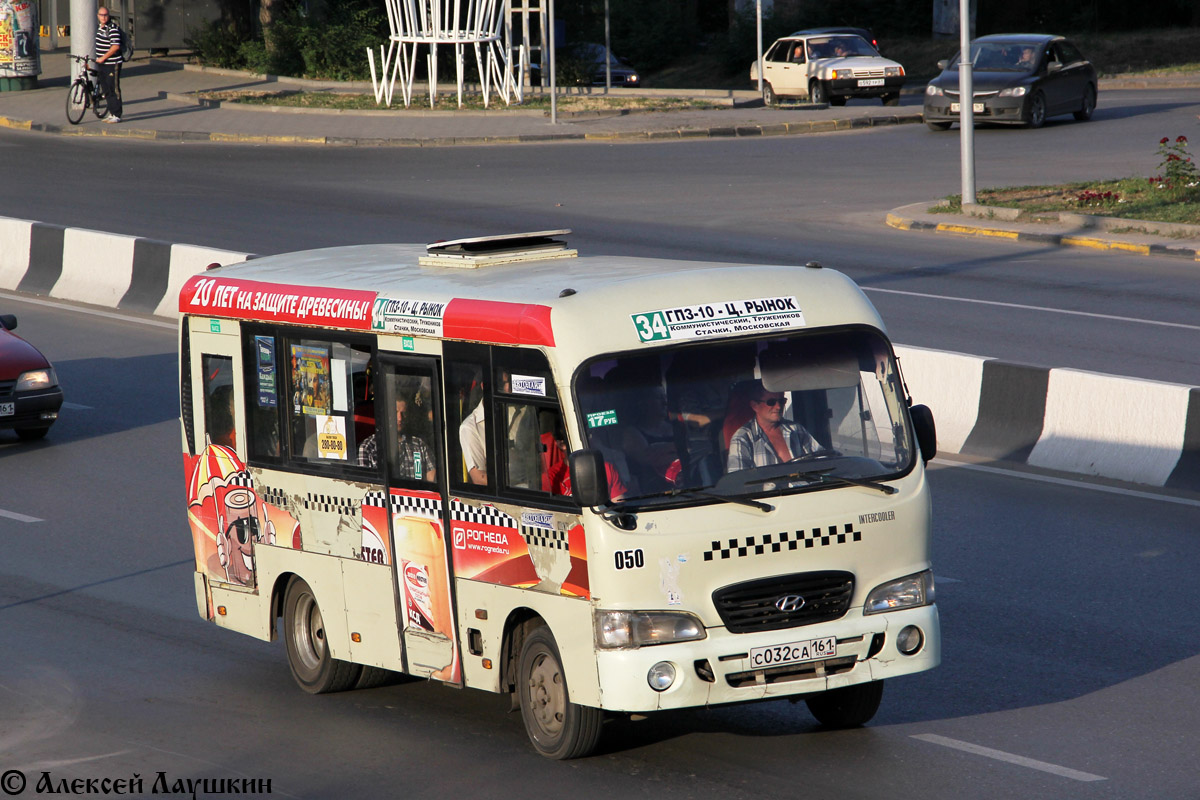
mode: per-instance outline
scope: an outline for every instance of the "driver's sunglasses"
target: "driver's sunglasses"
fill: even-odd
[[[771,407],[784,405],[785,399],[781,397],[773,397],[769,398],[763,398],[756,401],[762,404]]]
[[[236,532],[236,537],[241,544],[247,544],[252,538],[255,542],[259,539],[258,531],[258,521],[256,517],[243,517],[230,522],[226,529],[227,534],[232,529]]]

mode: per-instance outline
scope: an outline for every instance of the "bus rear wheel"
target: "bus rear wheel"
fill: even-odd
[[[850,728],[863,726],[874,717],[881,703],[883,688],[883,681],[868,682],[826,691],[805,697],[805,702],[813,716],[826,728]]]
[[[565,675],[553,636],[547,627],[541,626],[528,635],[522,647],[518,665],[517,688],[522,716],[528,736],[538,753],[550,758],[562,760],[586,756],[594,750],[599,741],[603,719],[603,710],[574,704],[570,701]]]
[[[283,611],[285,640],[291,672],[298,685],[306,692],[316,694],[342,691],[355,687],[361,672],[360,665],[332,658],[329,651],[323,616],[314,594],[307,582],[298,577],[293,577],[286,588]]]

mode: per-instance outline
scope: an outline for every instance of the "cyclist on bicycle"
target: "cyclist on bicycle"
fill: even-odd
[[[99,26],[95,36],[96,67],[109,112],[104,121],[108,123],[119,123],[123,109],[121,99],[116,89],[116,70],[123,61],[122,50],[122,40],[125,34],[110,16],[107,7],[99,6],[97,13]]]

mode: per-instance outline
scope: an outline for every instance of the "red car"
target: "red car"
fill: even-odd
[[[64,398],[53,366],[36,348],[11,331],[17,326],[17,318],[11,314],[0,314],[0,429],[13,429],[22,440],[32,440],[44,437],[57,417]]]

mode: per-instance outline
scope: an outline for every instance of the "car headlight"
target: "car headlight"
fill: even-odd
[[[926,94],[930,96],[942,96],[944,93],[942,88],[933,84],[928,84],[926,90]]]
[[[703,639],[707,636],[704,627],[695,615],[682,612],[597,610],[595,614],[595,645],[601,649],[630,648]]]
[[[869,594],[864,605],[864,615],[868,615],[929,605],[935,601],[934,577],[931,569],[922,572],[887,582],[876,587]]]
[[[629,75],[627,81],[627,82],[632,83],[636,83],[640,80],[638,75]]]
[[[833,79],[837,80],[846,79],[850,79],[854,77],[853,70],[851,69],[835,69],[833,72]]]
[[[1003,97],[1019,97],[1024,96],[1027,92],[1027,86],[1019,86],[1017,87],[1012,87],[1006,88],[1000,91],[998,96]]]
[[[56,374],[52,367],[24,372],[20,375],[15,386],[15,391],[41,390],[51,388],[58,385]]]
[[[896,77],[904,75],[904,71],[902,66],[897,66],[895,67],[885,67],[885,77]]]

